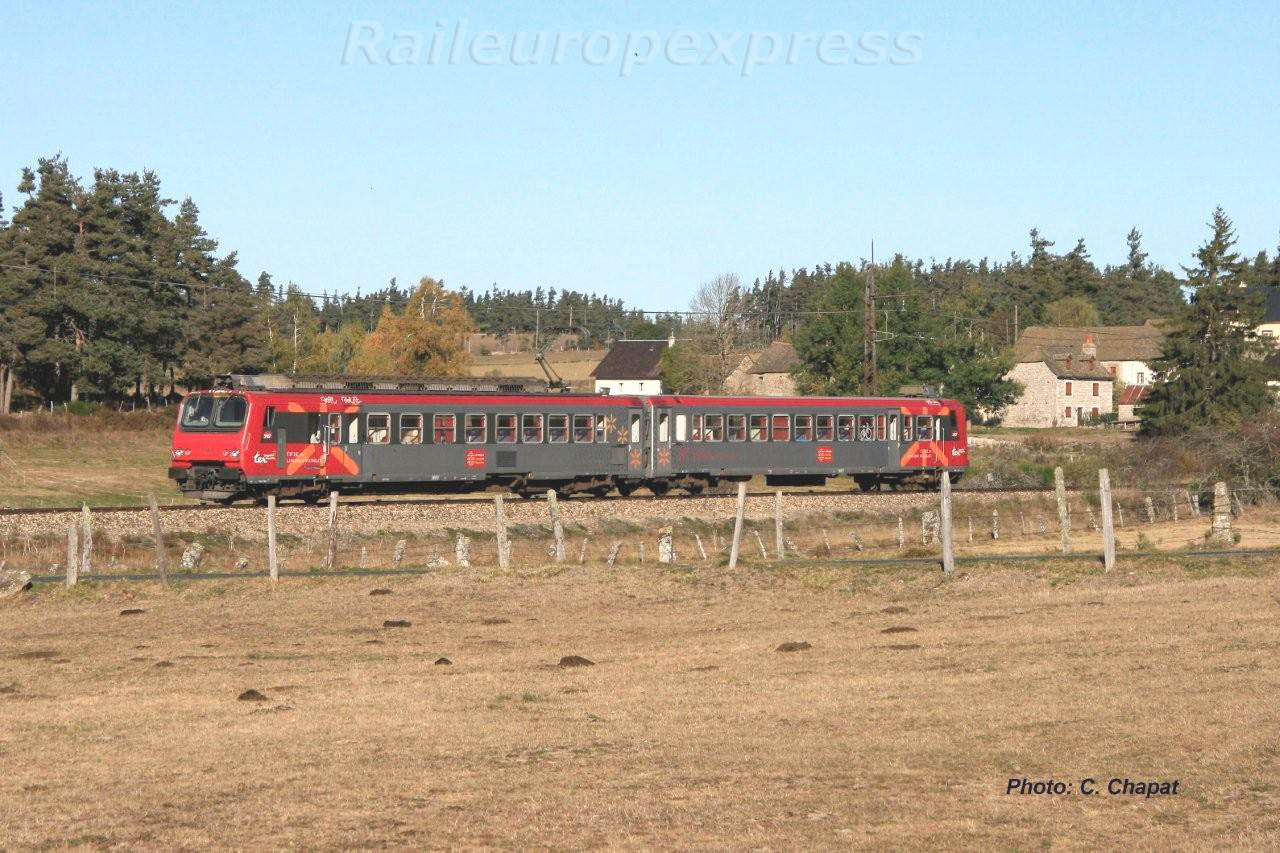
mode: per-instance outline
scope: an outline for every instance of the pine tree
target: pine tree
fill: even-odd
[[[1219,206],[1213,214],[1210,239],[1195,253],[1197,267],[1185,267],[1188,286],[1195,289],[1192,301],[1165,338],[1162,356],[1151,363],[1157,379],[1142,410],[1143,430],[1149,434],[1177,434],[1197,426],[1232,428],[1250,417],[1271,410],[1275,404],[1263,362],[1271,346],[1254,331],[1263,318],[1265,306],[1260,293],[1244,287],[1237,281],[1240,271],[1239,256],[1233,249],[1236,239],[1231,221]]]

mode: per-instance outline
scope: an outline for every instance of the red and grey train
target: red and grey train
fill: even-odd
[[[764,475],[770,485],[817,485],[847,475],[865,490],[914,482],[935,487],[946,469],[956,481],[968,466],[966,415],[959,401],[916,397],[747,397],[672,395],[646,396],[547,392],[477,380],[318,379],[237,376],[226,378],[221,387],[189,394],[179,408],[169,473],[184,493],[204,500],[228,502],[272,494],[314,501],[331,490],[347,493],[467,492],[498,485],[523,495],[554,489],[563,494],[629,494],[642,487],[657,495],[676,488],[694,494],[719,483]]]

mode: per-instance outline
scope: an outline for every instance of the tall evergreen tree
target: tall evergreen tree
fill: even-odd
[[[1271,410],[1275,404],[1263,360],[1270,350],[1269,342],[1255,333],[1266,309],[1260,292],[1239,286],[1240,256],[1233,249],[1237,238],[1230,220],[1220,206],[1213,213],[1210,238],[1194,253],[1198,265],[1184,268],[1194,292],[1192,301],[1166,336],[1161,357],[1151,364],[1157,378],[1142,411],[1144,432],[1151,434],[1176,434],[1197,426],[1230,428],[1250,417]]]

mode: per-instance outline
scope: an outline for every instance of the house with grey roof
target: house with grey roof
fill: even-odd
[[[733,394],[770,396],[791,396],[796,394],[796,384],[790,370],[800,362],[794,346],[784,341],[774,341],[760,353],[747,353],[725,381],[725,392]]]
[[[1018,382],[1024,389],[1022,396],[1006,410],[1001,420],[1002,425],[1021,427],[1039,427],[1078,426],[1096,422],[1105,414],[1112,413],[1115,375],[1099,358],[1099,347],[1088,333],[1079,347],[1042,345],[1035,349],[1023,348],[1016,354],[1017,362],[1005,378]]]
[[[621,340],[615,342],[590,374],[594,381],[595,392],[606,391],[611,394],[650,395],[662,393],[661,370],[661,358],[673,341],[667,340]]]
[[[1134,326],[1061,327],[1032,326],[1025,329],[1018,338],[1014,348],[1015,359],[1020,363],[1027,361],[1038,362],[1042,350],[1062,351],[1081,350],[1090,338],[1097,361],[1119,382],[1125,385],[1146,385],[1152,382],[1151,362],[1160,356],[1165,335],[1163,320],[1148,320],[1145,324]]]

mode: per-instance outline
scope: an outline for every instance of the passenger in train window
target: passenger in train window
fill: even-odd
[[[523,423],[522,436],[522,442],[531,444],[542,443],[543,439],[543,416],[540,414],[525,414],[522,419]]]
[[[877,415],[875,420],[876,426],[876,441],[882,441],[886,440],[886,415]]]
[[[691,441],[695,442],[699,442],[703,441],[703,415],[697,414],[692,416],[692,422]]]
[[[727,418],[727,439],[731,442],[742,442],[746,440],[747,431],[745,415],[729,415]]]
[[[806,442],[813,440],[812,415],[795,415],[795,440]]]
[[[549,443],[567,443],[569,440],[569,416],[565,414],[551,414],[547,416],[547,434]]]
[[[422,438],[422,414],[401,414],[400,419],[400,444],[413,445],[421,444]]]
[[[838,440],[844,442],[854,441],[855,437],[855,415],[838,415]]]
[[[705,415],[704,441],[713,442],[718,442],[723,440],[723,415]]]
[[[482,444],[487,442],[487,433],[486,416],[482,414],[466,414],[464,420],[464,435],[466,444]]]
[[[517,416],[514,414],[499,414],[495,416],[495,437],[496,443],[513,444],[517,442],[518,429],[517,428]]]
[[[824,442],[829,442],[834,440],[833,418],[831,415],[817,415],[816,422],[815,437],[817,441]]]
[[[455,430],[456,426],[455,416],[451,414],[438,414],[433,417],[433,442],[437,444],[455,444],[456,436]]]
[[[933,421],[932,417],[924,416],[919,416],[916,418],[917,430],[917,440],[924,441],[931,441],[933,438]]]

